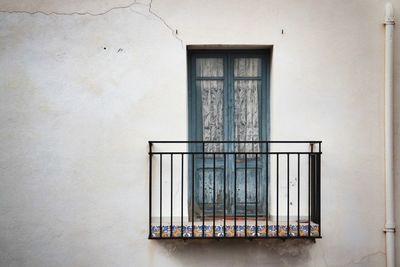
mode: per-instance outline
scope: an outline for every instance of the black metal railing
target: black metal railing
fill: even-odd
[[[149,239],[241,238],[321,238],[321,141],[149,141]],[[223,144],[217,147],[209,144]]]

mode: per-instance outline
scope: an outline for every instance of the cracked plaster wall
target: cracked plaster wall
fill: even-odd
[[[0,266],[301,266],[384,266],[384,233],[383,104],[383,29],[384,1],[297,1],[293,0],[275,1],[153,1],[19,1],[3,0],[0,4],[0,166],[1,170],[0,205]],[[185,46],[191,44],[257,44],[274,46],[271,92],[271,127],[273,139],[323,139],[322,192],[323,239],[315,243],[292,241],[233,241],[159,242],[147,240],[147,141],[151,139],[187,139],[186,53]],[[399,53],[395,53],[396,96],[399,100]],[[399,123],[395,123],[396,151],[399,151]],[[399,178],[399,160],[396,152],[396,174]],[[395,121],[399,121],[399,105],[397,100]],[[399,14],[400,1],[392,1]],[[396,193],[400,195],[400,183],[396,183]],[[396,42],[399,43],[400,33],[396,28]],[[400,221],[400,208],[397,206],[397,221]],[[400,245],[398,240],[397,251],[400,256]]]

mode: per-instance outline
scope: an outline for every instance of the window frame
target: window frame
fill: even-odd
[[[224,62],[224,75],[222,79],[224,82],[224,104],[228,103],[229,107],[224,109],[224,140],[229,140],[231,141],[235,139],[234,124],[230,123],[226,132],[225,118],[231,121],[235,120],[234,112],[227,110],[234,109],[234,85],[235,80],[242,80],[234,77],[234,59],[242,57],[257,57],[261,58],[261,87],[258,93],[260,108],[259,112],[260,128],[260,141],[265,141],[269,140],[270,127],[270,70],[272,49],[245,49],[241,50],[221,49],[222,50],[188,50],[187,56],[188,84],[188,131],[189,141],[202,141],[203,137],[198,130],[202,128],[201,101],[199,96],[193,95],[198,93],[196,89],[196,59],[209,57],[216,58],[223,58]],[[202,151],[201,144],[190,143],[188,146],[189,152]],[[191,193],[192,183],[191,179],[188,180],[188,202],[190,208],[193,197]],[[225,144],[224,150],[233,151],[233,144]],[[189,176],[193,171],[190,162],[188,162],[188,172]]]

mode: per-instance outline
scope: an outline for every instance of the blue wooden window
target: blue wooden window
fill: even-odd
[[[269,104],[269,76],[270,50],[231,50],[203,51],[195,50],[188,53],[189,83],[189,140],[218,141],[255,141],[268,140]],[[225,211],[228,216],[233,214],[236,205],[237,216],[241,216],[244,212],[244,163],[244,155],[237,155],[236,160],[232,154],[225,157],[221,154],[216,154],[215,159],[216,212],[217,216],[223,214],[223,204],[225,195]],[[203,190],[204,183],[204,210],[209,215],[213,208],[213,197],[212,186],[214,172],[213,167],[213,155],[207,153],[203,161],[202,154],[194,158],[194,181],[195,193],[193,197],[196,217],[202,215]],[[251,216],[257,207],[259,215],[265,214],[266,180],[265,170],[266,162],[265,158],[259,156],[257,170],[255,164],[255,155],[249,155],[247,161],[248,176],[247,185],[249,189],[247,193],[247,214]],[[266,149],[258,144],[206,144],[203,148],[201,144],[197,144],[190,147],[191,151],[202,151],[215,153],[227,151],[244,152],[258,152]],[[255,176],[258,180],[258,203],[255,203]],[[224,174],[227,178],[224,193]],[[232,181],[236,174],[236,184]],[[193,196],[189,196],[190,202]]]

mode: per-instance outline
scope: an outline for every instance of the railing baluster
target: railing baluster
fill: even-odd
[[[205,230],[204,232],[205,224],[205,144],[203,141],[203,147],[202,145],[203,150],[202,159],[203,170],[202,175],[202,237],[206,236],[205,235]]]
[[[213,153],[213,236],[215,239],[215,153]]]
[[[317,191],[318,196],[317,200],[318,206],[318,226],[319,238],[321,235],[321,178],[321,154],[318,154],[317,157],[317,168],[318,166],[317,172],[317,176],[318,186],[316,191]],[[320,143],[319,145],[321,145]],[[320,148],[319,149],[320,151]]]
[[[245,189],[245,237],[247,237],[247,154],[243,155],[245,156],[245,185],[244,183]]]
[[[255,209],[255,235],[257,238],[258,234],[258,156],[256,153],[255,158],[255,193],[256,200]]]
[[[268,148],[268,144],[266,147],[267,152],[266,150],[266,176],[265,174],[266,179],[265,183],[266,189],[266,215],[265,213],[266,219],[266,237],[270,236],[269,235],[269,159]]]
[[[181,237],[183,237],[183,203],[184,185],[184,154],[181,154]]]
[[[236,202],[237,194],[237,162],[236,164],[237,159],[236,152],[234,155],[234,235],[236,238],[237,234],[237,200]]]
[[[224,237],[226,237],[226,154],[223,155],[224,159],[223,163],[224,165],[224,187],[223,192],[224,196],[223,211],[224,220],[223,224],[224,228],[223,233],[224,233]]]
[[[287,235],[289,238],[289,233],[290,229],[289,222],[290,204],[290,173],[289,175],[290,169],[289,171],[290,157],[288,153],[287,156]]]
[[[318,160],[318,173],[317,171],[318,179],[318,186],[317,190],[318,194],[318,206],[319,220],[318,225],[319,233],[319,237],[321,237],[321,145],[322,145],[320,141],[318,144],[319,149]]]
[[[311,200],[310,202],[311,196],[311,154],[309,154],[308,159],[308,235],[310,238],[311,234]]]
[[[194,159],[195,155],[193,153],[192,155],[192,204],[191,202],[192,206],[191,210],[192,218],[192,233],[191,238],[194,238],[194,206],[194,199],[195,201],[194,193],[195,195],[194,186],[195,168],[195,163]]]
[[[170,238],[172,238],[172,234],[173,220],[173,154],[171,154],[171,171],[170,169],[171,175],[171,186],[170,199],[171,203],[170,204],[171,206],[170,211],[171,215],[170,224]]]
[[[277,154],[277,185],[277,189],[276,187],[277,193],[277,202],[276,207],[277,211],[276,226],[277,235],[279,238],[279,154]]]
[[[160,155],[160,212],[159,210],[160,214],[160,238],[162,238],[162,230],[163,232],[162,225],[162,155]]]
[[[153,237],[152,236],[152,144],[153,143],[149,142],[149,238]]]
[[[298,210],[297,213],[298,217],[297,222],[297,236],[300,236],[300,154],[297,154],[298,158],[298,193],[297,206]]]

